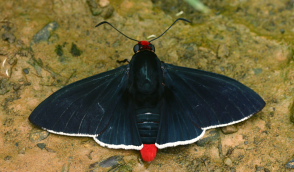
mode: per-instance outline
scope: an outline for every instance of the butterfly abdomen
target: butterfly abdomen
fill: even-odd
[[[154,144],[156,141],[159,125],[160,119],[160,114],[147,112],[145,113],[138,113],[137,116],[137,122],[138,128],[142,143],[145,144]]]

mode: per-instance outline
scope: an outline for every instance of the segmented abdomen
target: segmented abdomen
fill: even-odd
[[[143,113],[137,114],[137,121],[139,133],[143,144],[153,144],[157,141],[156,140],[159,126],[160,116],[161,115],[157,114],[148,112],[147,113]]]

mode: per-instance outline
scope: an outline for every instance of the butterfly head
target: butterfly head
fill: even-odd
[[[153,44],[152,44],[148,41],[139,41],[138,44],[135,45],[133,49],[134,53],[137,53],[141,51],[146,50],[150,51],[155,52],[155,48]]]

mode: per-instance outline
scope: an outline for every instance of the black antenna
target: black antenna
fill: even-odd
[[[106,21],[104,21],[100,23],[95,26],[96,27],[97,27],[103,24],[107,24],[109,25],[117,31],[129,39],[135,41],[139,42],[141,41],[131,38],[120,31],[116,28],[110,23]],[[153,41],[159,38],[165,34],[176,22],[180,20],[191,23],[192,22],[188,20],[183,18],[178,18],[178,19],[174,21],[172,25],[167,29],[159,36],[155,38],[150,41],[149,42]]]
[[[138,40],[131,38],[126,35],[113,26],[113,25],[106,21],[104,21],[100,23],[95,26],[96,27],[97,27],[103,24],[107,24],[114,28],[114,29],[129,39],[139,42]]]
[[[174,24],[180,20],[191,23],[192,22],[188,20],[183,18],[177,18],[179,19],[175,20],[173,24],[167,29],[159,36],[158,37],[151,40],[149,42],[153,41],[159,38],[165,34]]]

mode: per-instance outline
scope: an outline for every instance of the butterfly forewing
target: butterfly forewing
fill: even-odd
[[[112,145],[113,148],[117,145],[134,145],[139,146],[142,144],[136,130],[138,129],[132,127],[137,125],[130,122],[135,122],[128,118],[129,107],[130,107],[128,98],[125,94],[127,89],[129,65],[125,65],[116,69],[90,77],[68,85],[54,93],[41,103],[32,113],[29,119],[34,124],[54,133],[66,135],[95,137],[99,135],[98,140],[96,137],[96,141],[99,141],[99,136],[102,140],[101,143],[105,146]],[[113,137],[106,139],[111,134]],[[104,135],[109,135],[106,137],[102,136]]]

